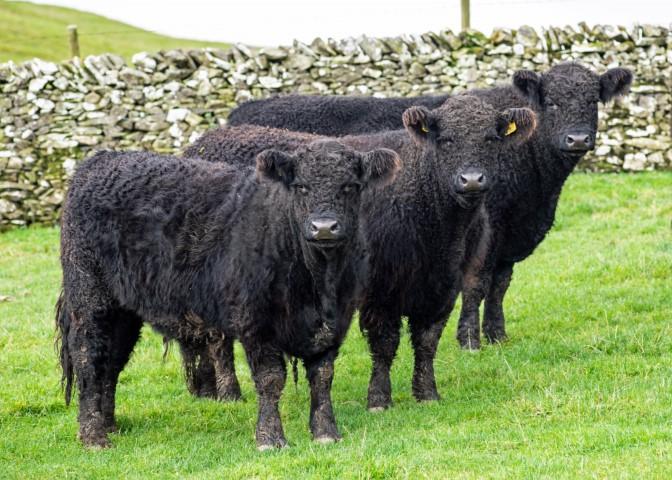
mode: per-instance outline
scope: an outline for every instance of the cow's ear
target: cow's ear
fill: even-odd
[[[496,128],[498,136],[509,142],[513,142],[517,144],[523,143],[528,140],[535,130],[537,126],[536,114],[530,108],[510,108],[500,113],[496,121]]]
[[[388,149],[382,148],[368,152],[363,156],[362,163],[362,180],[371,186],[378,187],[387,185],[393,182],[402,165],[399,155],[395,151]]]
[[[630,70],[622,68],[612,68],[600,76],[600,100],[605,103],[616,97],[627,94],[630,88],[634,76]]]
[[[261,152],[256,158],[256,172],[257,178],[281,182],[288,187],[294,179],[295,164],[295,160],[292,155],[273,149],[269,149]]]
[[[413,106],[403,112],[402,119],[404,126],[413,140],[417,145],[422,146],[433,139],[435,135],[436,124],[430,112],[426,107],[420,106]]]
[[[535,72],[528,70],[519,70],[514,73],[513,78],[513,85],[529,100],[537,104],[541,104],[541,77]]]

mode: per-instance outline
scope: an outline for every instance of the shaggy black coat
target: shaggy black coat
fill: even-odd
[[[388,407],[391,403],[390,368],[398,346],[402,315],[408,317],[415,357],[415,366],[412,384],[413,393],[417,400],[439,399],[434,377],[433,362],[441,333],[461,286],[462,273],[479,269],[488,246],[490,227],[482,200],[487,189],[465,193],[460,190],[462,176],[476,172],[487,182],[494,183],[506,165],[501,159],[505,152],[527,140],[535,128],[535,116],[531,110],[513,108],[500,113],[477,97],[461,96],[446,101],[439,109],[431,111],[423,107],[412,107],[402,114],[406,130],[369,135],[341,137],[339,141],[363,149],[385,146],[399,152],[405,167],[394,184],[364,197],[362,207],[364,227],[370,255],[369,272],[360,307],[360,325],[366,333],[373,359],[373,367],[368,396],[368,407],[375,410]],[[256,148],[263,149],[279,141],[284,149],[317,138],[311,135],[249,126],[224,128],[208,133],[187,150],[214,161],[231,158],[250,163]],[[472,232],[473,240],[468,246],[465,242],[467,232]],[[509,134],[512,122],[517,130]]]
[[[500,341],[506,338],[503,299],[510,283],[514,264],[527,258],[541,242],[552,226],[560,193],[565,180],[588,149],[594,148],[597,126],[597,104],[627,93],[632,80],[631,71],[621,68],[612,68],[600,76],[574,62],[554,66],[541,75],[525,70],[515,73],[512,85],[467,92],[486,100],[499,110],[524,106],[533,109],[538,116],[540,126],[524,151],[515,151],[507,161],[512,167],[489,196],[487,207],[494,229],[494,238],[487,263],[481,273],[467,278],[457,336],[463,348],[480,348],[479,304],[485,298],[483,329],[488,341]],[[330,97],[328,110],[321,108],[322,102],[318,97],[305,97],[291,106],[271,101],[257,103],[253,111],[244,117],[247,122],[268,126],[265,115],[269,114],[275,126],[305,131],[317,131],[313,124],[319,125],[319,131],[331,135],[374,132],[387,128],[401,128],[402,122],[395,103],[402,99],[382,99],[375,101],[376,108],[369,117],[370,101],[352,97]],[[567,139],[574,134],[586,135],[585,148],[568,148]],[[356,110],[359,103],[361,118],[351,119],[348,112]],[[304,124],[297,120],[304,113],[312,120]],[[288,121],[283,125],[281,107],[285,108]],[[442,103],[446,96],[436,96],[435,100]],[[312,117],[318,112],[321,116],[319,123]],[[422,102],[431,103],[431,97],[423,97]]]
[[[229,165],[143,153],[100,152],[83,163],[74,175],[64,206],[61,235],[63,290],[57,305],[57,326],[61,343],[60,354],[68,402],[75,377],[79,391],[80,438],[86,446],[109,446],[107,434],[115,429],[114,403],[117,380],[137,341],[143,320],[169,338],[197,345],[222,336],[239,339],[245,350],[260,401],[256,435],[259,449],[286,445],[277,405],[285,382],[285,354],[304,359],[311,388],[310,428],[316,441],[333,441],[339,439],[330,399],[334,360],[350,323],[365,262],[362,240],[358,225],[360,191],[371,185],[388,183],[401,165],[397,153],[381,149],[364,155],[333,141],[309,144],[292,155],[272,149],[256,156],[256,170],[233,168]],[[322,236],[321,224],[328,220],[338,225],[338,235]]]
[[[401,119],[403,112],[412,106],[422,106],[432,109],[439,107],[448,96],[423,96],[408,98],[395,98],[381,99],[370,97],[340,96],[311,96],[289,95],[245,102],[231,112],[228,118],[228,124],[234,126],[250,124],[335,136],[391,130],[402,128]]]

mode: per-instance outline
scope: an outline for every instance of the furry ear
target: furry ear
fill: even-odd
[[[395,151],[388,149],[382,148],[368,152],[364,155],[362,160],[363,172],[362,178],[368,185],[376,187],[384,186],[393,182],[402,165],[399,155]]]
[[[292,155],[273,149],[261,151],[256,158],[256,175],[259,180],[263,179],[282,182],[287,187],[294,179],[294,175],[295,161]]]
[[[513,85],[528,99],[537,104],[541,104],[541,77],[535,72],[528,70],[519,70],[514,73],[513,78]]]
[[[631,85],[634,76],[630,70],[622,68],[613,68],[601,75],[599,79],[600,83],[600,100],[604,103],[606,103],[615,97],[627,94]]]
[[[530,108],[511,108],[500,113],[497,120],[496,129],[499,136],[507,141],[512,141],[517,144],[521,144],[528,140],[535,130],[537,126],[536,114]]]
[[[431,112],[426,107],[420,106],[412,106],[403,113],[402,118],[404,126],[416,144],[422,146],[433,137],[433,132],[434,122],[431,116]]]

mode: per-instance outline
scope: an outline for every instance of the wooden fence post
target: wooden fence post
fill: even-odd
[[[69,25],[67,28],[69,40],[70,49],[71,57],[75,57],[80,58],[80,50],[78,38],[77,25]]]
[[[461,25],[462,31],[466,30],[470,28],[470,0],[461,0]]]

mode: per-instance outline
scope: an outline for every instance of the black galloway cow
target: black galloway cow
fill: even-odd
[[[508,166],[502,159],[528,139],[536,125],[535,114],[529,109],[508,109],[500,112],[479,98],[465,95],[449,99],[439,108],[431,111],[424,107],[412,107],[403,113],[405,130],[367,135],[342,137],[340,141],[356,148],[392,148],[399,152],[404,168],[395,184],[365,196],[363,201],[364,229],[370,252],[369,274],[360,306],[360,324],[367,336],[373,360],[373,367],[368,396],[368,407],[374,411],[391,405],[390,368],[398,346],[402,316],[408,316],[415,357],[412,391],[417,400],[438,400],[433,364],[438,343],[448,315],[460,290],[463,271],[472,274],[480,270],[490,239],[489,221],[482,203],[485,194]],[[195,154],[214,161],[232,158],[251,163],[257,150],[273,146],[290,149],[317,138],[310,134],[248,126],[222,128],[208,133],[187,150],[186,155]],[[213,385],[217,383],[214,377],[197,383]],[[465,243],[467,232],[471,232],[470,244]],[[218,363],[231,365],[231,355],[228,360]]]
[[[144,321],[166,336],[188,344],[203,345],[211,338],[239,338],[247,355],[258,396],[259,413],[255,437],[259,450],[286,445],[277,405],[286,379],[285,354],[304,359],[311,391],[310,428],[315,441],[326,442],[339,439],[330,399],[334,359],[350,324],[365,258],[358,222],[360,194],[370,186],[390,183],[401,165],[397,153],[382,148],[363,155],[336,142],[322,141],[309,144],[293,154],[268,149],[256,156],[256,169],[143,153],[100,152],[79,166],[67,195],[62,218],[61,251],[63,290],[57,306],[57,327],[60,338],[60,356],[68,403],[75,378],[79,389],[79,435],[85,446],[109,447],[108,433],[115,430],[114,407],[117,380],[135,345]]]
[[[372,97],[352,96],[323,96],[287,95],[245,102],[231,112],[227,119],[228,125],[235,126],[250,124],[327,135],[338,136],[399,129],[403,127],[401,120],[403,112],[413,106],[422,106],[432,109],[439,107],[448,97],[447,95],[381,99]]]
[[[485,297],[483,328],[485,336],[491,342],[504,340],[506,336],[503,300],[511,279],[514,264],[527,258],[545,237],[552,225],[559,196],[565,180],[585,153],[594,147],[597,130],[598,101],[604,103],[627,92],[632,81],[631,71],[621,68],[613,68],[599,75],[575,63],[565,63],[554,66],[541,75],[524,69],[515,73],[512,85],[468,92],[486,100],[498,109],[526,106],[537,112],[539,128],[525,149],[515,151],[506,161],[511,167],[489,196],[487,207],[492,224],[494,238],[482,270],[465,278],[462,312],[459,320],[457,338],[464,348],[476,349],[480,347],[479,305]],[[421,104],[430,105],[444,102],[446,96],[399,99],[375,99],[356,97],[335,97],[290,96],[269,99],[243,104],[231,113],[232,124],[247,123],[331,135],[374,132],[401,127],[400,104],[417,101]]]

